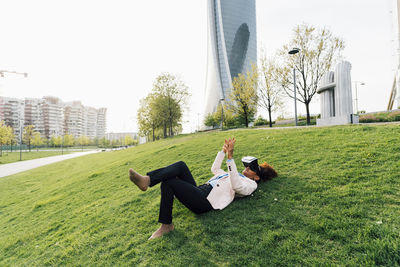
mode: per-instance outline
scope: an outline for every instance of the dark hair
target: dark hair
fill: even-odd
[[[259,165],[260,167],[260,175],[261,173],[260,179],[263,181],[271,180],[273,178],[278,176],[277,172],[276,172],[272,166],[265,162],[263,164]]]

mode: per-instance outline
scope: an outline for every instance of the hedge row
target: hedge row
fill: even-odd
[[[382,112],[370,114],[360,115],[359,122],[361,123],[380,122],[385,122],[400,121],[400,109],[399,111],[391,112]]]

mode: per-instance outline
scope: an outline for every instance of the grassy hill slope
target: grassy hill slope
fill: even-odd
[[[324,265],[328,264],[353,265],[400,265],[400,125],[372,126],[359,125],[321,128],[262,130],[242,130],[182,136],[143,145],[123,151],[106,152],[69,160],[0,179],[0,265],[42,265],[120,266],[145,265],[169,266],[192,265],[196,266],[291,265]],[[225,138],[236,136],[235,158],[240,170],[240,157],[247,155],[253,155],[274,165],[280,177],[261,185],[252,196],[235,201],[224,210],[195,215],[175,200],[173,218],[176,230],[159,239],[146,241],[157,228],[160,189],[158,185],[145,192],[140,191],[130,183],[127,173],[130,166],[142,173],[181,160],[185,160],[199,185],[208,180],[212,163]]]

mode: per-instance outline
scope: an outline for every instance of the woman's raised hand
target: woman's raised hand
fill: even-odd
[[[223,148],[222,148],[224,153],[227,153],[228,151],[230,139],[228,140],[225,139],[224,143]]]
[[[232,148],[233,150],[236,140],[235,138],[231,138],[233,139],[229,139],[229,144]]]
[[[226,139],[225,142],[223,146],[223,152],[226,154],[228,150],[228,145]]]
[[[228,154],[228,159],[231,159],[233,156],[234,147],[236,140],[235,138],[230,138],[227,140],[225,140],[224,149],[225,147]]]

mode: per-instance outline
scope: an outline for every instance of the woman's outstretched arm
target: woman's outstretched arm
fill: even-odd
[[[221,168],[222,163],[225,157],[226,151],[225,145],[227,141],[225,139],[225,143],[222,150],[218,152],[213,164],[212,165],[211,170],[214,175],[218,174],[219,172],[224,171]]]
[[[235,138],[226,141],[224,147],[226,146],[226,150],[228,154],[228,158],[227,163],[228,171],[231,182],[232,188],[236,193],[240,195],[245,196],[249,195],[255,191],[257,187],[257,183],[251,179],[245,178],[240,177],[234,160],[233,157],[234,147],[236,140]]]

